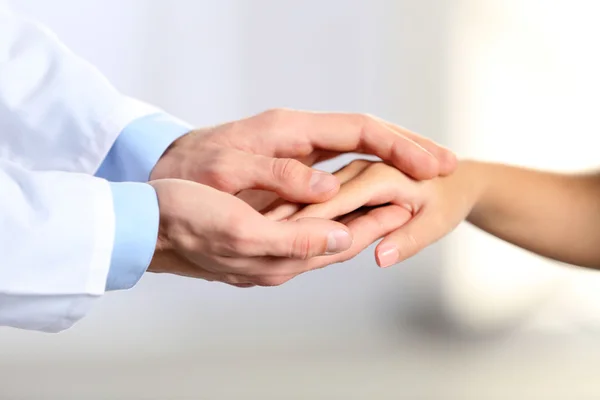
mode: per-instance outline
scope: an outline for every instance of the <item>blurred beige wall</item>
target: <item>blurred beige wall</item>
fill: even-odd
[[[462,156],[561,171],[576,171],[599,167],[598,151],[600,126],[598,120],[600,80],[600,54],[596,51],[600,28],[596,21],[600,11],[600,3],[592,1],[492,0],[462,0],[454,2],[449,18],[452,22],[449,38],[448,93],[446,125],[452,147]],[[446,307],[453,318],[470,329],[496,329],[528,318],[528,329],[542,328],[563,331],[597,327],[600,320],[600,280],[597,273],[564,267],[511,246],[467,226],[462,226],[446,243],[444,291]]]

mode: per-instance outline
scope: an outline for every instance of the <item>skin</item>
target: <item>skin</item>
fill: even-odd
[[[381,220],[377,211],[368,217],[346,224],[317,218],[302,218],[295,221],[276,221],[266,218],[240,199],[212,188],[189,181],[167,179],[151,182],[159,197],[160,219],[159,236],[156,251],[149,268],[149,272],[170,273],[213,281],[217,281],[240,287],[280,285],[305,272],[348,260],[361,252],[375,240],[388,232],[398,228],[410,218],[410,214],[400,206],[387,211],[394,218]],[[333,241],[329,236],[332,232],[337,233]]]
[[[412,215],[408,222],[387,236],[376,248],[376,256],[379,266],[386,267],[409,258],[452,231],[461,221],[465,220],[497,237],[543,256],[574,265],[600,269],[600,174],[561,174],[480,162],[463,161],[453,175],[422,182],[415,181],[391,166],[360,160],[352,163],[335,174],[343,182],[339,193],[329,201],[304,207],[288,203],[274,208],[266,214],[270,219],[291,221],[311,217],[326,218],[355,223],[373,211],[367,211],[362,208],[385,205],[379,208],[381,219],[394,218],[386,210],[390,203],[403,208]]]
[[[272,110],[243,120],[194,131],[177,140],[160,159],[151,174],[151,184],[156,190],[160,212],[160,224],[156,250],[148,271],[172,273],[247,287],[254,285],[270,286],[279,285],[299,274],[353,257],[384,234],[400,227],[410,217],[403,208],[388,209],[396,218],[383,224],[376,222],[380,212],[371,213],[371,217],[348,225],[326,219],[309,218],[292,221],[274,221],[265,217],[261,212],[276,204],[279,198],[302,204],[323,202],[333,198],[339,190],[340,182],[335,176],[310,168],[313,164],[347,152],[369,153],[378,156],[416,179],[428,179],[451,173],[456,167],[456,158],[450,151],[410,131],[374,117],[356,114],[316,113],[287,110]]]

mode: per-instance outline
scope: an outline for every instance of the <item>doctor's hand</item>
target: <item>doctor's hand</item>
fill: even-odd
[[[341,254],[352,246],[352,238],[348,228],[338,222],[310,218],[302,219],[292,222],[279,222],[267,219],[243,201],[231,195],[194,182],[174,179],[150,181],[157,194],[160,212],[160,223],[156,250],[148,270],[152,272],[162,272],[223,282],[240,287],[280,285],[299,274],[342,260]]]
[[[304,207],[294,203],[279,204],[264,214],[269,218],[275,220],[296,221],[305,218],[325,218],[339,221],[347,225],[353,231],[352,227],[364,225],[365,221],[376,220],[382,224],[395,225],[388,221],[402,217],[402,223],[386,231],[377,230],[374,223],[361,229],[362,236],[369,236],[375,240],[385,236],[384,240],[378,244],[375,251],[378,265],[386,267],[409,258],[452,231],[459,223],[467,217],[477,201],[477,185],[473,185],[473,178],[461,167],[452,175],[421,182],[415,181],[398,170],[384,163],[356,160],[334,174],[342,183],[339,193],[329,201]],[[407,215],[400,213],[398,207],[402,208]]]
[[[339,181],[330,174],[313,170],[309,166],[347,152],[355,152],[373,154],[394,165],[409,176],[419,180],[450,174],[456,168],[456,159],[453,153],[429,140],[405,129],[371,116],[355,114],[327,113],[318,113],[287,110],[271,110],[246,119],[213,127],[196,130],[176,140],[161,158],[151,173],[151,180],[173,178],[195,181],[234,195],[245,189],[260,189],[275,193],[286,200],[302,203],[315,203],[331,199],[339,189]],[[258,199],[251,193],[247,201],[264,205],[274,200],[276,196]]]

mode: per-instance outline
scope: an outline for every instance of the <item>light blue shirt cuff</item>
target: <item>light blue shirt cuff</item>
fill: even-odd
[[[122,290],[132,288],[140,279],[145,272],[154,254],[159,224],[159,209],[157,196],[153,187],[145,183],[110,183],[112,192],[115,217],[115,236],[110,268],[106,285],[106,290]]]
[[[177,139],[192,130],[190,126],[167,114],[159,113],[146,116],[135,120],[125,127],[116,140],[97,172],[96,176],[115,182],[144,182],[148,181],[152,170],[160,158],[171,144]]]

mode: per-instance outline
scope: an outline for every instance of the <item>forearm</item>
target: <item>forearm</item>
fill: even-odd
[[[470,190],[473,195],[473,207],[468,216],[468,221],[483,230],[508,242],[546,257],[573,264],[600,269],[600,174],[567,175],[487,163],[463,162],[457,173],[457,179],[461,176],[472,183]]]
[[[176,139],[192,128],[184,123],[145,103],[128,97],[120,92],[93,66],[72,52],[42,25],[14,14],[0,4],[0,118],[3,130],[0,134],[0,157],[30,170],[53,170],[94,174],[115,181],[147,181],[151,170],[166,148]],[[9,136],[8,132],[20,132]]]
[[[0,160],[0,222],[0,325],[47,331],[59,331],[68,327],[83,316],[93,300],[103,294],[110,261],[114,224],[110,217],[112,210],[109,185],[105,182],[85,175],[60,172],[31,172]]]
[[[85,174],[51,171],[33,172],[6,161],[0,160],[0,285],[0,326],[9,326],[27,329],[56,332],[67,328],[84,316],[92,303],[104,293],[105,289],[111,290],[126,289],[133,286],[145,271],[154,252],[159,219],[157,196],[150,185],[139,183],[110,183]]]

